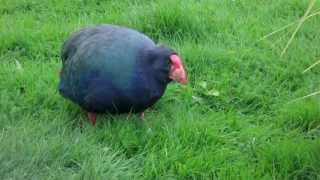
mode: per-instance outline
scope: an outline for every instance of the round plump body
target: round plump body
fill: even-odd
[[[114,25],[100,25],[98,26],[85,28],[73,34],[64,44],[61,55],[62,61],[62,67],[60,75],[59,91],[61,95],[79,105],[89,112],[103,112],[118,113],[141,112],[156,102],[163,94],[169,81],[168,77],[169,69],[169,61],[167,60],[172,51],[168,49],[156,46],[152,40],[143,34],[134,30]]]

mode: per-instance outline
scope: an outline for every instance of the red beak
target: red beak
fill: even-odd
[[[170,67],[169,78],[181,84],[187,84],[187,79],[185,71],[181,61],[178,55],[174,54],[170,56]]]

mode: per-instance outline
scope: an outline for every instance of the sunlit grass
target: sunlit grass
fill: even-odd
[[[306,0],[258,1],[249,0],[241,1],[195,1],[191,0],[179,1],[142,1],[101,1],[73,0],[69,1],[13,0],[0,0],[0,179],[184,179],[188,178],[229,179],[320,179],[320,173],[320,118],[319,95],[293,101],[298,98],[319,90],[320,79],[319,66],[303,74],[302,72],[319,58],[320,29],[319,16],[314,16],[304,23],[287,50],[285,56],[279,57],[295,27],[290,25],[287,31],[281,31],[265,38],[264,36],[302,17],[310,2]],[[62,43],[73,32],[84,26],[100,23],[112,23],[131,27],[143,32],[158,42],[167,44],[177,50],[184,61],[190,82],[185,88],[173,83],[169,86],[163,98],[153,107],[146,111],[146,118],[143,123],[134,115],[111,116],[107,114],[99,115],[97,124],[94,128],[88,125],[85,114],[79,107],[62,98],[57,91],[58,73],[61,66],[59,56]],[[320,4],[317,0],[313,9],[318,9]]]

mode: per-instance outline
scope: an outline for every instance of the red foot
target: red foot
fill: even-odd
[[[96,117],[95,113],[89,112],[87,113],[88,117],[88,120],[90,125],[94,126],[96,122]]]

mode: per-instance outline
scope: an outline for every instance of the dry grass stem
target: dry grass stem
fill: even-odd
[[[263,40],[273,35],[286,29],[294,25],[300,21],[300,19],[296,21],[288,24],[268,34],[262,37],[259,41]],[[309,15],[304,19],[306,20],[314,16],[319,15],[320,15],[320,10],[318,11],[316,11],[316,12]]]
[[[313,64],[304,70],[303,73],[305,73],[314,67],[318,64],[320,64],[320,60],[317,61]]]
[[[290,103],[296,102],[296,101],[308,98],[312,96],[314,96],[320,94],[320,90],[315,92],[314,92],[305,96],[295,99],[289,102]]]
[[[303,17],[300,19],[298,24],[296,28],[286,45],[282,52],[281,51],[280,57],[282,57],[285,53],[292,42],[296,34],[301,27],[304,22],[306,19],[306,18],[310,12],[314,5],[316,1],[317,0],[311,0],[307,9]]]

